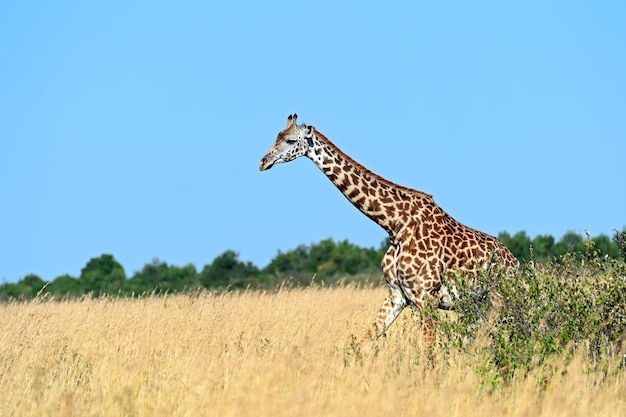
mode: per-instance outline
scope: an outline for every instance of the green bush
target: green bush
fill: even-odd
[[[488,271],[482,278],[483,286],[492,294],[500,294],[501,307],[490,309],[488,302],[476,295],[475,290],[460,278],[455,281],[460,295],[453,313],[442,313],[434,309],[430,310],[439,326],[443,346],[482,356],[481,366],[493,376],[496,383],[527,374],[530,370],[550,365],[552,357],[567,360],[580,348],[588,352],[592,364],[599,364],[603,357],[624,353],[624,337],[626,326],[626,263],[604,256],[596,249],[594,240],[587,240],[582,243],[585,250],[581,252],[571,252],[547,262],[539,262],[532,259],[513,275],[498,270]]]

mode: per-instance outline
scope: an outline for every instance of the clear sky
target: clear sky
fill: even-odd
[[[300,122],[314,125],[353,158],[389,180],[433,194],[437,202],[457,220],[489,233],[526,231],[529,235],[550,234],[558,239],[569,230],[611,235],[626,224],[626,1],[450,1],[432,2],[310,1],[217,2],[203,1],[22,1],[0,4],[0,281],[16,281],[33,272],[47,281],[66,273],[76,276],[91,257],[112,253],[130,276],[155,258],[180,266],[193,262],[199,270],[227,249],[236,250],[242,260],[264,267],[278,252],[331,237],[378,248],[385,232],[349,204],[310,161],[303,159],[259,173],[259,161],[285,124],[287,115],[297,111]]]

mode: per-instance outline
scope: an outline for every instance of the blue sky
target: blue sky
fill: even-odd
[[[608,235],[626,225],[626,195],[624,163],[626,155],[626,2],[614,1],[341,2],[320,0],[312,2],[207,2],[203,1],[3,2],[0,9],[0,282],[17,280],[32,272],[49,281],[66,272],[76,277],[89,259],[110,252],[125,268],[129,276],[156,257],[174,265],[194,264],[199,269],[230,248],[262,268],[280,251],[330,238],[378,247],[385,233],[350,205],[310,161],[303,159],[259,173],[259,162],[292,112],[298,112],[300,121],[315,126],[360,163],[392,181],[433,194],[436,201],[458,221],[490,233],[526,231],[531,237],[547,233],[559,238],[568,230]]]

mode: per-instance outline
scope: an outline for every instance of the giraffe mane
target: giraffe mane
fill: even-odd
[[[379,182],[404,192],[408,194],[415,195],[428,199],[434,202],[433,195],[411,188],[399,185],[373,172],[355,160],[345,153],[332,142],[323,134],[313,127],[314,134],[323,142],[344,159],[350,163],[354,167],[370,177],[374,178]]]

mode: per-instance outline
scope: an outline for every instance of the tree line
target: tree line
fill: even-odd
[[[213,289],[274,288],[287,282],[291,285],[307,285],[314,281],[331,285],[340,280],[381,282],[380,262],[389,245],[389,239],[384,240],[378,248],[363,248],[349,242],[327,239],[315,244],[302,245],[286,252],[279,251],[266,267],[260,268],[252,263],[240,260],[238,252],[227,250],[199,270],[192,264],[176,267],[156,258],[129,277],[121,264],[109,253],[90,259],[81,270],[80,276],[62,275],[51,281],[46,281],[37,275],[29,274],[16,283],[3,283],[0,287],[0,299],[28,299],[47,294],[59,297],[79,297],[85,295],[99,296],[108,294],[130,296],[155,293],[173,293],[203,289]],[[558,242],[551,235],[539,235],[532,239],[522,230],[513,235],[503,231],[497,236],[521,262],[556,260],[568,253],[576,253],[622,259],[626,256],[626,231],[616,232],[612,239],[603,234],[593,238],[568,231]]]

